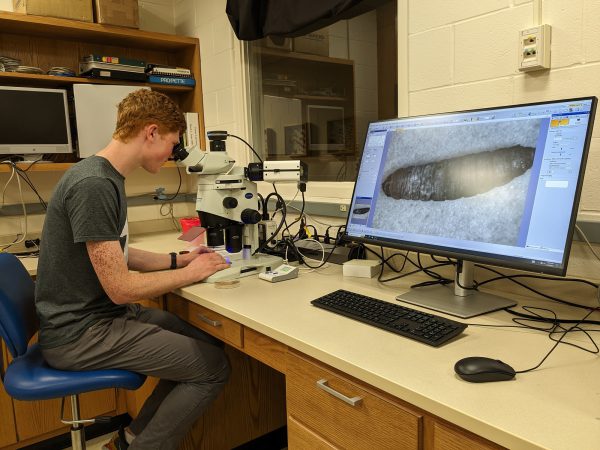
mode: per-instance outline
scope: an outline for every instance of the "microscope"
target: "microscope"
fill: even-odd
[[[210,144],[210,152],[202,151],[196,146],[187,150],[181,143],[173,148],[173,157],[178,165],[185,167],[186,173],[198,175],[197,183],[196,209],[202,225],[206,230],[207,246],[218,251],[231,262],[231,267],[218,272],[206,279],[207,283],[238,278],[264,272],[270,268],[279,266],[283,261],[281,257],[257,253],[259,246],[259,223],[262,218],[262,206],[255,181],[282,182],[298,182],[305,181],[307,172],[305,164],[299,161],[266,161],[258,163],[252,163],[247,167],[236,166],[235,161],[226,152],[225,142],[229,134],[225,131],[213,131],[206,133]]]

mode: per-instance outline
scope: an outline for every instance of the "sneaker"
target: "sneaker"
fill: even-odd
[[[102,446],[102,450],[124,450],[128,449],[128,444],[125,435],[124,428],[120,427],[117,433],[115,433],[109,442]]]

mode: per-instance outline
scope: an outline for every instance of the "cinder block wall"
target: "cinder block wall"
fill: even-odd
[[[541,22],[552,25],[552,66],[551,70],[522,73],[517,70],[518,31],[534,25],[535,1],[513,0],[427,0],[400,0],[407,4],[408,56],[408,113],[413,115],[592,95],[600,96],[600,0],[544,0],[541,4]],[[600,124],[597,116],[583,190],[580,213],[600,218]]]

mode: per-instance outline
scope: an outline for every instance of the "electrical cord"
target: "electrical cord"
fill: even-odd
[[[557,278],[538,275],[519,274],[513,275],[506,275],[496,270],[483,265],[475,264],[475,267],[481,268],[492,272],[500,276],[476,283],[474,287],[469,288],[458,285],[464,289],[476,290],[481,286],[499,280],[506,279],[520,286],[545,298],[567,305],[585,309],[589,309],[589,306],[583,305],[558,298],[544,293],[523,283],[519,282],[516,278],[529,278],[546,280],[564,282],[574,282],[588,285],[596,289],[596,296],[600,302],[600,289],[599,285],[584,279],[572,278]],[[383,247],[381,256],[368,247],[364,247],[369,251],[379,257],[382,262],[378,281],[382,283],[393,281],[418,272],[419,270],[409,272],[400,276],[383,279],[383,264],[387,265],[394,272],[399,273],[404,269],[405,265],[398,271],[386,262],[395,256],[401,255],[397,253],[392,254],[387,260],[382,257],[383,251]],[[454,265],[457,263],[447,258],[447,261],[439,260],[432,256],[433,261],[437,262],[437,265],[430,266],[423,272],[430,276],[429,269],[440,267],[447,265]],[[420,283],[410,287],[417,287],[426,286],[434,284],[447,284],[453,281],[446,278],[442,281],[434,276],[434,281]],[[408,256],[408,251],[404,256],[408,262],[419,268],[419,265],[412,261]]]
[[[582,319],[570,320],[572,319],[559,319],[554,311],[549,309],[529,306],[524,306],[522,308],[531,314],[526,314],[506,309],[508,313],[515,314],[521,317],[511,319],[516,325],[500,325],[469,323],[469,326],[497,328],[515,328],[530,329],[548,333],[548,337],[555,343],[538,364],[533,367],[515,372],[516,373],[524,373],[532,371],[540,367],[560,343],[568,345],[592,354],[598,354],[600,350],[595,341],[589,333],[592,332],[599,332],[600,329],[592,329],[592,330],[580,328],[580,324],[591,324],[600,325],[600,321],[592,321],[586,320],[594,311],[593,307]],[[593,346],[593,349],[589,349],[577,344],[570,342],[562,342],[566,335],[575,332],[581,332],[585,334]],[[550,313],[552,317],[545,317],[535,311],[544,311]],[[548,323],[551,325],[546,327],[537,325],[537,326],[526,322],[541,323]],[[567,323],[574,323],[574,325],[567,329],[561,325]],[[563,334],[557,339],[554,335],[559,333]]]
[[[532,371],[540,367],[544,362],[563,340],[568,333],[578,328],[581,323],[595,311],[591,310],[580,320],[574,325],[568,329],[564,329],[564,331],[558,331],[562,334],[558,340],[556,340],[554,345],[542,359],[537,365],[528,369],[517,371],[514,373],[524,373]],[[595,346],[595,350],[591,350],[585,349],[581,347],[571,343],[567,343],[585,351],[595,354],[599,352],[598,346],[596,344],[589,334],[584,331],[584,332],[592,342]],[[555,326],[549,333],[550,340],[554,340],[551,334],[557,333]]]
[[[229,134],[228,132],[227,136],[235,138],[241,141],[247,146],[248,146],[261,163],[265,162],[264,161],[251,145],[246,141],[240,137],[232,134]]]
[[[27,170],[20,169],[19,167],[15,165],[16,171],[17,169],[17,174],[25,181],[36,195],[38,199],[44,210],[45,211],[47,211],[47,204],[41,196],[30,179],[27,173],[26,174]]]
[[[276,196],[282,205],[282,219],[279,224],[277,228],[271,237],[267,237],[261,246],[260,246],[254,251],[253,255],[261,252],[266,248],[273,248],[268,246],[269,242],[273,240],[277,235],[283,226],[286,218],[287,212],[284,200],[278,193],[274,192],[267,195],[264,202],[265,208],[268,203],[269,198],[272,196]]]
[[[286,222],[286,227],[282,232],[282,236],[286,231],[291,237],[291,233],[290,228],[295,224],[299,222],[303,219],[304,215],[305,203],[305,197],[304,192],[301,192],[302,200],[302,206],[301,208],[299,217],[289,224],[289,226]],[[297,238],[300,233],[300,230],[296,233],[292,239],[293,239]]]
[[[382,262],[378,278],[378,282],[385,283],[406,277],[408,276],[422,271],[430,276],[434,274],[435,281],[428,284],[438,284],[440,283],[447,284],[446,278],[442,277],[431,270],[439,267],[443,267],[451,264],[452,263],[445,262],[437,263],[426,267],[421,265],[419,261],[415,262],[408,257],[408,251],[403,255],[399,253],[395,253],[384,259],[383,256],[383,249],[381,246],[382,255],[379,255],[368,247],[364,247],[369,251],[370,251],[380,258]],[[383,279],[383,266],[386,265],[396,273],[401,273],[405,266],[407,261],[417,268],[412,271],[393,277],[387,279]],[[388,261],[396,256],[401,256],[404,258],[404,262],[402,266],[399,270],[392,267]],[[420,283],[413,286],[417,287],[424,285]],[[436,275],[440,278],[435,278]]]
[[[6,190],[10,184],[16,173],[15,167],[13,164],[11,168],[12,168],[11,175],[8,180],[3,189],[2,194],[2,200],[0,206],[0,210],[4,207],[5,199],[5,194]],[[2,164],[9,164],[11,163],[2,162]]]
[[[575,225],[575,227],[578,232],[584,240],[595,257],[600,261],[600,256],[598,255],[583,231],[578,225]]]
[[[26,167],[28,168],[22,169],[18,168],[18,169],[23,171],[26,172],[30,170],[34,165],[43,160],[44,156],[43,154],[39,159],[33,161]]]
[[[24,229],[19,239],[19,232],[13,242],[6,244],[0,244],[1,248],[0,251],[4,251],[13,245],[18,244],[22,242],[26,239],[28,231],[28,220],[26,208],[25,203],[23,197],[23,193],[21,183],[21,177],[17,176],[17,181],[21,203],[23,209],[24,223]],[[17,169],[15,163],[11,161],[12,169],[12,173],[9,182],[12,180]],[[4,192],[9,184],[7,183],[4,188],[2,198],[2,205],[4,205]]]
[[[326,254],[325,248],[322,243],[315,239],[309,238],[307,239],[302,239],[302,241],[309,242],[313,242],[317,243],[320,247],[322,252],[322,257],[318,265],[322,265],[325,258],[325,254]],[[303,270],[309,272],[311,272],[315,270],[314,268],[301,268],[298,270]],[[313,259],[303,254],[297,249],[298,253],[305,259]],[[286,260],[287,258],[287,248],[286,250]]]
[[[337,238],[332,247],[326,257],[322,259],[322,261],[317,266],[313,266],[309,265],[306,261],[303,262],[308,268],[313,269],[317,269],[322,267],[327,263],[329,259],[332,255],[334,251],[339,245],[341,241],[341,239]]]
[[[156,197],[155,196],[155,200],[159,200],[165,202],[169,202],[175,199],[179,194],[182,184],[182,177],[181,172],[179,167],[177,167],[177,171],[179,176],[179,182],[177,190],[174,195],[165,199],[160,199]]]
[[[573,278],[555,278],[536,275],[523,275],[519,274],[513,275],[505,275],[494,269],[482,265],[476,264],[477,267],[493,272],[499,276],[479,283],[479,286],[492,282],[504,279],[506,279],[520,286],[545,298],[567,305],[585,309],[589,309],[589,306],[583,305],[558,298],[544,293],[523,283],[519,282],[516,278],[530,278],[562,282],[574,282],[581,283],[592,286],[596,289],[596,294],[598,299],[599,291],[598,293],[599,286],[595,283],[586,280]]]

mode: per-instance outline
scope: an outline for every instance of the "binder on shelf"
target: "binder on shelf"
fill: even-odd
[[[190,69],[179,67],[154,64],[148,64],[146,71],[149,75],[162,75],[180,77],[194,77]]]
[[[148,75],[148,82],[153,83],[171,85],[175,85],[193,87],[195,86],[195,79],[190,77],[177,77],[154,75]]]
[[[97,69],[116,70],[128,72],[144,74],[144,68],[138,66],[134,66],[121,64],[117,64],[96,62],[89,62],[85,61],[79,63],[79,68],[80,72],[86,72],[92,69]]]
[[[146,61],[130,58],[126,58],[114,56],[108,56],[93,54],[83,56],[82,61],[85,62],[95,62],[115,64],[119,64],[139,67],[146,68]]]
[[[94,68],[80,74],[80,76],[85,77],[105,79],[113,79],[146,82],[146,75],[143,73],[139,73],[124,71],[104,69]]]
[[[198,146],[200,145],[199,138],[200,138],[199,131],[199,127],[198,112],[185,112],[184,115],[186,123],[186,131],[183,137],[184,139],[184,146],[187,148],[191,148],[197,145]]]

